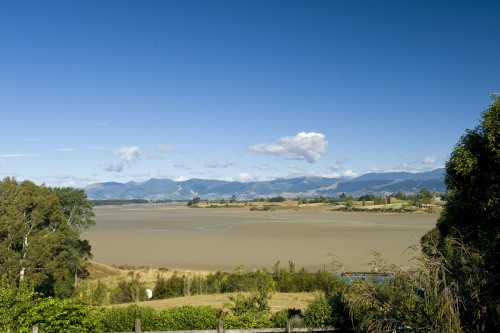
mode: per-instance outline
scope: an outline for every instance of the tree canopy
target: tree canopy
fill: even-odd
[[[67,188],[59,189],[53,189],[43,186],[38,186],[29,181],[18,182],[11,178],[5,178],[0,184],[0,275],[6,276],[8,280],[15,282],[27,281],[35,286],[36,290],[46,295],[54,295],[60,297],[69,297],[73,290],[77,277],[85,276],[87,272],[85,268],[86,261],[91,257],[90,246],[87,240],[80,240],[80,232],[94,223],[92,207],[87,201],[84,191]]]
[[[458,285],[463,300],[462,325],[472,331],[494,331],[500,327],[500,287],[499,283],[500,269],[498,258],[500,258],[500,96],[495,95],[492,105],[482,113],[481,123],[472,130],[467,130],[456,145],[447,163],[445,180],[448,190],[448,200],[435,228],[425,235],[422,239],[424,250],[428,255],[433,255],[430,245],[435,245],[438,251],[444,255],[454,283]]]

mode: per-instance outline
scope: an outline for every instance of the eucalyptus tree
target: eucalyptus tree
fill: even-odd
[[[89,241],[79,239],[81,232],[94,223],[92,218],[91,207],[87,204],[84,192],[70,189],[51,189],[45,186],[38,186],[29,180],[19,183],[13,178],[5,178],[0,184],[0,275],[5,276],[8,280],[16,282],[26,281],[33,284],[38,291],[46,295],[55,295],[61,297],[69,297],[73,291],[76,278],[86,274],[85,264],[91,256]]]

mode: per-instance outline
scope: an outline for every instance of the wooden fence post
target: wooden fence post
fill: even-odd
[[[287,320],[285,330],[286,333],[291,333],[291,329],[290,320]]]
[[[32,328],[32,333],[38,333],[39,332],[38,325],[34,325]]]
[[[142,333],[141,326],[141,321],[140,319],[136,319],[135,322],[135,328],[134,332],[137,333]]]
[[[223,324],[222,320],[220,318],[218,321],[217,329],[217,333],[224,333]]]

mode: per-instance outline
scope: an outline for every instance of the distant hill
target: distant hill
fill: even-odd
[[[127,199],[156,199],[187,200],[197,196],[210,200],[231,198],[234,194],[238,199],[252,199],[263,197],[283,196],[289,198],[327,196],[338,196],[343,193],[354,196],[360,196],[365,194],[386,195],[400,191],[409,194],[414,194],[425,188],[437,192],[445,192],[444,177],[444,169],[437,169],[432,171],[419,173],[402,172],[380,173],[369,173],[353,179],[328,178],[320,177],[302,177],[287,179],[278,179],[267,181],[244,182],[201,179],[194,178],[184,181],[175,181],[168,179],[151,179],[142,183],[136,182],[120,183],[114,182],[98,183],[90,185],[84,188],[89,199],[94,200]]]
[[[374,173],[367,173],[354,179],[357,181],[384,180],[427,180],[444,179],[445,169],[441,168],[432,171],[419,173],[401,172]]]

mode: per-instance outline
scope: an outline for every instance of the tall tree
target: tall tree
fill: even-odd
[[[84,231],[95,224],[93,208],[93,204],[88,200],[84,190],[82,189],[76,189],[68,187],[62,188],[52,188],[51,191],[58,196],[61,207],[69,225],[78,232]]]
[[[500,267],[499,263],[500,253],[500,96],[494,95],[494,100],[490,107],[482,113],[482,123],[472,130],[467,130],[456,145],[446,166],[445,182],[448,189],[448,200],[435,228],[425,235],[422,239],[424,250],[428,255],[433,255],[431,244],[445,256],[448,269],[461,294],[464,308],[461,312],[461,320],[466,331],[487,332],[500,331]]]
[[[38,186],[29,181],[18,183],[15,179],[5,178],[0,184],[0,275],[5,275],[10,281],[28,281],[34,284],[37,290],[47,295],[55,295],[61,297],[66,297],[70,296],[74,287],[75,277],[86,274],[85,266],[86,260],[91,256],[89,243],[79,239],[82,228],[93,223],[91,219],[87,220],[88,213],[74,213],[87,211],[76,207],[72,209],[73,213],[66,215],[59,196],[52,190],[44,186]],[[68,216],[72,216],[75,223],[72,227]]]

